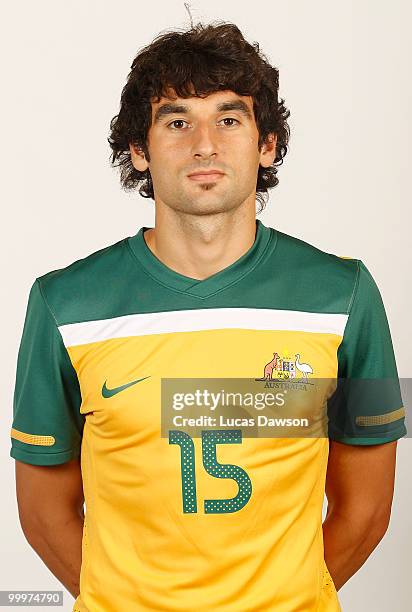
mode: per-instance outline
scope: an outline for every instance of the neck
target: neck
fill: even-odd
[[[166,207],[156,207],[155,226],[144,233],[144,238],[147,245],[153,253],[160,261],[173,270],[185,276],[199,280],[203,280],[232,264],[251,248],[255,240],[256,223],[255,207],[248,206],[231,211],[204,215],[183,214]]]

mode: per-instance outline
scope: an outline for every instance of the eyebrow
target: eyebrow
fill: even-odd
[[[188,106],[183,104],[169,103],[165,103],[157,108],[154,117],[154,123],[160,122],[164,117],[173,114],[186,114],[191,111]],[[217,112],[223,112],[235,110],[241,112],[247,119],[252,120],[252,114],[247,104],[243,101],[237,98],[236,100],[228,101],[218,104],[216,107]]]

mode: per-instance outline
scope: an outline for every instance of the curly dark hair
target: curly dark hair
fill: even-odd
[[[132,164],[129,143],[141,149],[150,163],[150,158],[147,146],[147,137],[151,122],[151,101],[153,97],[158,103],[161,97],[166,97],[170,87],[180,98],[201,97],[220,90],[230,90],[240,95],[252,97],[254,114],[259,134],[259,150],[271,132],[277,134],[276,157],[272,165],[267,168],[259,166],[256,189],[256,200],[260,203],[262,211],[268,198],[267,191],[278,184],[277,169],[287,152],[290,130],[287,120],[290,114],[282,99],[278,99],[279,71],[269,64],[266,57],[260,50],[257,41],[252,45],[246,41],[238,27],[232,23],[216,21],[206,25],[199,23],[191,26],[190,30],[170,31],[158,35],[153,42],[142,49],[135,58],[121,95],[120,111],[110,122],[111,133],[108,141],[112,150],[110,161],[113,166],[121,166],[120,179],[123,190],[129,191],[139,187],[140,196],[154,199],[152,179],[149,169],[143,172],[136,170]]]

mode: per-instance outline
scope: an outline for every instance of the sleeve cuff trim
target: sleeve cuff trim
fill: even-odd
[[[30,452],[12,447],[10,451],[10,456],[15,459],[34,465],[55,465],[64,463],[79,456],[79,447],[56,453],[44,453]]]
[[[392,432],[388,432],[384,437],[369,437],[365,436],[361,437],[351,437],[335,435],[329,435],[329,439],[340,442],[346,444],[362,445],[366,445],[381,444],[397,440],[405,436],[408,433],[405,426]]]

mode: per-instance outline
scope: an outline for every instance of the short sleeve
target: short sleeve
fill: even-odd
[[[357,276],[349,308],[349,314],[342,341],[338,351],[338,379],[336,392],[328,401],[328,438],[344,443],[365,445],[380,444],[396,440],[406,435],[405,415],[392,341],[388,321],[380,292],[371,274],[362,261],[357,260]]]
[[[66,462],[79,455],[85,416],[80,413],[81,397],[78,379],[52,314],[44,298],[39,279],[35,280],[30,292],[21,340],[18,354],[13,404],[13,418],[11,432],[11,445],[10,456],[23,462],[35,465],[54,465]]]

